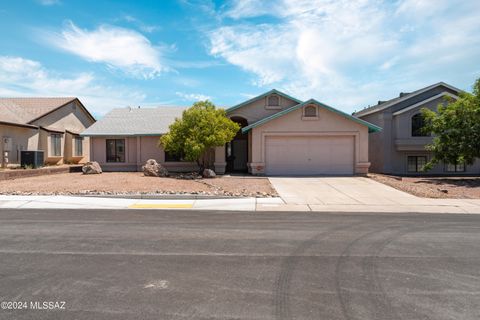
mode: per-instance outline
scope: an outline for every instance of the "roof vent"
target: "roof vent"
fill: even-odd
[[[400,92],[399,97],[402,97],[409,94],[409,92]]]
[[[379,100],[378,102],[378,106],[379,105],[383,103],[387,101],[385,101]]]

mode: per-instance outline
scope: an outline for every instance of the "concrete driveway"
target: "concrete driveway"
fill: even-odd
[[[437,199],[421,198],[398,190],[365,177],[270,177],[270,181],[284,202],[285,206],[259,205],[256,210],[295,210],[302,211],[306,210],[319,211],[345,211],[382,212],[440,212],[475,213],[480,211],[480,203],[473,200],[451,199]]]
[[[269,179],[283,200],[288,204],[330,205],[333,204],[401,204],[407,201],[414,201],[418,198],[406,193],[364,177],[287,177],[279,178],[275,177]]]

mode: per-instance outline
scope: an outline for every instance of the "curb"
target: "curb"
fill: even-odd
[[[144,194],[122,195],[111,195],[107,194],[103,195],[99,194],[84,194],[82,195],[73,195],[81,197],[104,198],[108,198],[131,199],[139,199],[162,200],[187,200],[210,199],[237,199],[258,198],[254,196],[237,197],[233,196],[211,195],[178,194]],[[260,197],[263,198],[274,198],[272,197]]]

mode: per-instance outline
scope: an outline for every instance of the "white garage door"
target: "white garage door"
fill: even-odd
[[[266,174],[275,175],[304,175],[327,174],[354,174],[354,136],[267,136],[265,144],[266,152]]]

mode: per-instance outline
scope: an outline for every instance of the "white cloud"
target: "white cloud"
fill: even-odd
[[[115,107],[123,107],[129,105],[135,105],[145,100],[145,95],[135,90],[126,90],[128,88],[116,87],[100,84],[93,74],[89,73],[82,73],[74,75],[65,76],[48,70],[38,62],[20,57],[0,56],[0,96],[8,97],[21,96],[74,96],[79,98],[91,112],[101,115]]]
[[[44,35],[44,39],[55,46],[73,54],[77,55],[89,61],[105,63],[112,68],[119,69],[127,73],[137,77],[152,78],[170,69],[162,62],[162,48],[155,46],[143,35],[133,30],[109,25],[102,25],[94,30],[87,30],[79,28],[73,22],[68,22],[62,33],[49,33]]]
[[[210,53],[213,55],[223,57],[230,63],[241,67],[258,75],[257,84],[264,85],[284,80],[289,71],[285,69],[285,62],[295,54],[294,49],[289,42],[294,40],[293,35],[281,28],[277,28],[267,25],[258,25],[255,26],[222,27],[213,31],[210,35],[211,47]]]
[[[211,100],[211,97],[207,95],[202,94],[192,93],[176,92],[175,94],[181,98],[186,101],[198,101]]]
[[[280,14],[282,13],[282,4],[277,1],[271,0],[264,0],[260,1],[256,0],[244,0],[240,1],[236,1],[230,4],[230,5],[224,14],[224,16],[229,17],[234,19],[238,19],[252,17],[256,17],[265,15]]]
[[[387,98],[398,91],[412,90],[436,82],[460,77],[471,69],[475,56],[480,56],[480,2],[473,0],[454,3],[447,1],[408,0],[395,2],[378,0],[312,0],[244,1],[236,0],[229,3],[219,15],[224,18],[224,23],[209,31],[210,54],[224,59],[228,62],[254,74],[253,83],[262,87],[276,87],[304,99],[313,97],[349,111],[377,100],[383,95]],[[271,22],[259,25],[251,18],[268,15]]]
[[[125,15],[125,16],[118,20],[123,20],[127,22],[131,23],[138,27],[141,31],[147,33],[151,33],[157,31],[161,29],[161,27],[157,25],[150,25],[146,24],[142,21],[133,16],[129,15]]]

